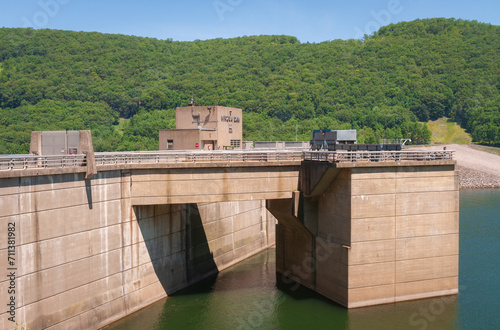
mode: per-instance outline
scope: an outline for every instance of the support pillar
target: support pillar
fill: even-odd
[[[268,202],[268,207],[279,220],[277,231],[277,272],[297,277],[300,283],[346,307],[351,308],[433,297],[458,293],[458,242],[459,238],[458,217],[459,208],[458,177],[453,163],[432,165],[398,164],[384,166],[379,163],[375,166],[351,164],[346,168],[323,167],[321,171],[314,171],[308,163],[308,171],[301,172],[301,187],[305,188],[305,194],[297,193],[295,199]],[[301,205],[301,211],[293,213],[294,205]],[[308,181],[308,172],[314,182]]]

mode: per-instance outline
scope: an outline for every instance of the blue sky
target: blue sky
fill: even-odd
[[[22,27],[45,28],[79,31],[94,31],[106,33],[114,33],[186,41],[236,37],[245,35],[280,34],[295,36],[302,42],[319,42],[336,39],[360,38],[384,25],[421,18],[442,17],[452,17],[500,25],[500,0],[479,0],[473,1],[453,0],[376,0],[330,1],[234,0],[203,0],[183,1],[123,0],[119,1],[105,0],[15,0],[3,2],[0,11],[0,27]]]

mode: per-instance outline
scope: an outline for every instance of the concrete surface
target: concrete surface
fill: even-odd
[[[295,161],[269,165],[255,164],[176,164],[172,166],[143,164],[108,166],[89,179],[87,169],[46,169],[18,176],[4,174],[0,178],[0,231],[8,233],[9,223],[15,223],[15,280],[16,322],[32,329],[98,328],[150,304],[181,288],[273,245],[276,237],[277,269],[298,282],[349,308],[458,293],[458,180],[454,161],[379,164],[378,163],[323,165],[309,168],[299,175],[300,166]],[[8,240],[0,240],[0,297],[10,297],[7,270]],[[0,316],[2,328],[13,328],[4,311]],[[266,210],[265,199],[269,200],[266,207],[280,220],[275,228],[275,218]],[[300,187],[307,187],[309,194],[296,190]]]
[[[312,210],[295,217],[296,222],[304,225],[306,229],[301,230],[289,224],[293,217],[283,215],[289,206],[274,204],[276,208],[281,207],[281,212],[273,211],[279,222],[277,231],[284,233],[282,237],[277,236],[277,254],[281,251],[279,272],[307,286],[346,307],[351,308],[458,293],[459,206],[458,177],[453,161],[430,162],[412,164],[383,166],[379,163],[373,164],[354,164],[334,166],[303,164],[307,169],[301,173],[301,187],[306,188],[301,202],[303,209]],[[298,252],[297,238],[286,232],[299,232],[311,234],[315,247],[311,248],[304,247]],[[297,265],[303,264],[310,254],[316,267],[308,272],[311,276],[297,276]]]
[[[273,245],[275,241],[275,219],[265,210],[265,202],[260,200],[194,203],[150,205],[132,205],[132,199],[135,177],[130,171],[99,172],[93,179],[85,179],[85,173],[77,173],[30,177],[0,179],[0,229],[7,236],[9,223],[15,223],[15,294],[15,322],[30,329],[96,329],[136,311],[180,289]],[[4,238],[0,243],[0,296],[4,305],[8,304],[10,282],[7,271],[8,241]],[[15,328],[4,308],[0,315],[0,329]]]

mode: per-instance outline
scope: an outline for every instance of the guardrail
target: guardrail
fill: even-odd
[[[142,152],[95,153],[95,165],[99,166],[131,164],[151,164],[200,163],[261,162],[298,161],[306,160],[338,163],[353,162],[422,161],[453,160],[453,151],[331,151],[251,151],[223,151],[201,152],[174,152],[170,151]],[[85,154],[78,155],[49,155],[45,156],[23,155],[0,156],[0,170],[21,170],[33,168],[58,168],[87,166]]]
[[[262,162],[285,161],[299,161],[303,160],[303,151],[214,151],[212,152],[149,152],[127,153],[95,153],[95,159],[96,165],[142,164],[165,163],[200,163],[243,162]]]
[[[304,160],[320,161],[336,163],[355,162],[381,162],[394,161],[398,162],[403,161],[427,161],[448,160],[452,160],[453,158],[454,151],[405,151],[330,151],[332,152],[324,151],[314,151],[304,152]]]
[[[21,170],[33,168],[54,168],[75,167],[86,166],[86,155],[82,154],[77,155],[46,155],[42,156],[30,155],[22,155],[0,156],[0,170]]]

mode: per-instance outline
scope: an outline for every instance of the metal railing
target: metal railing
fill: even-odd
[[[46,155],[42,156],[30,155],[22,155],[0,156],[0,170],[20,170],[35,168],[56,168],[75,167],[86,166],[86,155],[82,154],[77,155]]]
[[[168,164],[177,163],[215,163],[246,162],[298,161],[303,160],[303,153],[300,151],[223,151],[201,152],[163,152],[137,152],[107,153],[95,153],[95,159],[96,165],[109,165],[132,164],[147,164],[164,163]]]
[[[427,161],[452,160],[453,158],[454,151],[405,151],[334,151],[330,152],[324,151],[314,151],[304,152],[304,160],[320,161],[336,163],[355,162],[383,162],[394,161],[398,162],[403,161]]]
[[[243,162],[262,162],[299,161],[305,160],[329,162],[335,163],[356,162],[425,161],[452,160],[454,151],[330,151],[291,151],[287,150],[279,151],[246,151],[219,151],[205,152],[201,151],[193,152],[162,151],[150,152],[95,153],[95,164],[99,166],[133,164],[165,164],[188,163],[220,163]],[[0,156],[0,170],[20,170],[34,168],[58,168],[86,166],[86,154],[78,155],[50,155],[46,156],[22,155]]]

